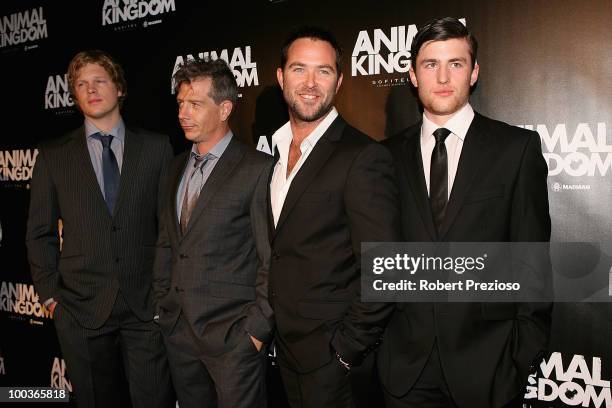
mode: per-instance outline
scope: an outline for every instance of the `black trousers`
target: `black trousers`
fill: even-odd
[[[218,356],[207,355],[199,345],[199,341],[181,311],[177,322],[169,335],[164,335],[174,385],[181,408],[211,407],[226,408],[267,408],[266,391],[266,347],[257,350],[246,332],[240,334],[235,347],[228,351]]]
[[[345,369],[336,359],[332,359],[329,363],[313,371],[306,373],[299,373],[293,370],[279,358],[278,362],[283,383],[289,404],[291,408],[355,408],[355,401],[351,386],[350,372]]]
[[[152,321],[144,322],[137,319],[130,309],[121,293],[119,293],[110,316],[103,326],[97,329],[89,329],[82,327],[72,315],[58,303],[53,316],[62,353],[67,365],[67,373],[73,387],[77,406],[83,408],[129,407],[138,408],[158,407],[163,408],[176,406],[172,389],[167,361],[159,327]],[[129,399],[122,391],[129,387]]]
[[[388,393],[384,392],[386,408],[458,408],[458,406],[454,401],[443,374],[437,344],[435,344],[424,368],[418,379],[412,389],[405,395],[399,398]],[[521,408],[522,396],[518,395],[516,399],[503,408]],[[466,367],[466,375],[469,375],[469,368]]]

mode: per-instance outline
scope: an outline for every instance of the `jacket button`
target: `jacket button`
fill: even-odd
[[[275,261],[276,260],[280,259],[280,255],[276,252],[275,251],[272,253],[272,257]]]
[[[188,257],[188,256],[184,254],[180,254],[179,257],[182,259],[187,259]]]

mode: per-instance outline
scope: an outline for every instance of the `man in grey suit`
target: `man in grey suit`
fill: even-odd
[[[85,118],[84,125],[69,134],[41,145],[31,184],[31,197],[26,237],[31,274],[38,293],[53,315],[60,344],[74,389],[77,404],[81,407],[117,407],[127,405],[122,392],[122,378],[128,378],[132,407],[168,407],[173,405],[171,386],[160,332],[153,320],[152,272],[157,234],[158,185],[173,152],[166,136],[126,128],[120,114],[120,106],[128,91],[122,68],[107,54],[98,50],[81,52],[72,59],[68,69],[68,81],[74,100]],[[60,250],[58,219],[63,222],[63,246]]]
[[[272,311],[268,303],[268,269],[270,253],[267,226],[266,193],[272,158],[240,142],[230,129],[228,121],[237,99],[237,85],[231,70],[223,60],[199,60],[187,61],[175,74],[179,121],[187,139],[193,143],[192,148],[174,159],[169,168],[156,257],[154,286],[159,314],[159,321],[167,348],[173,381],[181,408],[212,406],[231,408],[266,406],[265,381],[265,343],[269,342],[273,328]]]

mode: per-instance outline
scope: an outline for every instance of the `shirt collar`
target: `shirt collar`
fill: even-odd
[[[85,133],[88,138],[92,137],[96,133],[108,134],[113,136],[121,142],[123,143],[125,139],[125,125],[121,117],[116,125],[112,128],[110,132],[104,132],[96,127],[93,123],[86,119],[85,122]]]
[[[228,146],[233,136],[233,131],[229,130],[222,139],[217,142],[210,150],[207,154],[211,158],[219,158],[224,152]],[[196,144],[192,144],[191,155],[194,156],[203,156],[198,153],[197,149]]]
[[[314,147],[329,127],[334,120],[338,117],[338,113],[335,107],[333,107],[327,115],[317,126],[302,142],[300,149],[303,153],[308,149]],[[290,122],[287,122],[272,135],[272,152],[276,148],[278,148],[280,155],[280,160],[284,161],[287,158],[290,144],[293,136],[291,129]]]
[[[423,121],[421,131],[421,137],[424,142],[427,138],[432,137],[434,131],[441,127],[448,129],[462,141],[464,141],[468,130],[475,115],[473,109],[469,103],[467,103],[446,122],[444,126],[440,126],[430,121],[424,113],[423,116]]]

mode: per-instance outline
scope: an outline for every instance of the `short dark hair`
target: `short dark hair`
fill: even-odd
[[[418,54],[421,48],[426,42],[433,41],[441,41],[458,38],[465,38],[468,43],[470,52],[472,68],[474,67],[477,59],[477,51],[478,45],[475,38],[461,21],[453,17],[444,17],[428,21],[423,27],[422,26],[414,37],[411,46],[411,63],[414,70]]]
[[[176,72],[173,76],[175,87],[175,93],[177,93],[182,83],[191,83],[196,80],[207,78],[211,78],[212,82],[209,95],[217,105],[224,101],[228,100],[235,104],[238,98],[238,89],[236,80],[232,71],[226,62],[221,59],[202,59],[201,58],[188,60],[181,64]]]
[[[341,73],[342,48],[337,40],[331,32],[323,28],[315,26],[301,26],[292,32],[285,41],[281,49],[280,67],[284,69],[287,62],[288,52],[291,45],[298,39],[305,38],[316,40],[326,41],[334,48],[336,56],[336,68],[338,75]]]
[[[123,94],[118,97],[120,107],[127,96],[127,83],[124,72],[120,64],[109,54],[101,50],[86,50],[78,53],[73,57],[68,66],[67,75],[69,90],[72,97],[76,100],[75,83],[81,69],[88,64],[96,64],[102,67],[109,75],[112,81],[115,85],[117,89]]]

